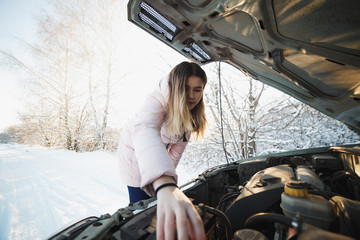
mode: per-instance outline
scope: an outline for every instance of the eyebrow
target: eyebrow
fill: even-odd
[[[203,86],[196,86],[198,87],[193,87],[196,89],[203,89]],[[189,87],[191,86],[185,85],[185,87]]]

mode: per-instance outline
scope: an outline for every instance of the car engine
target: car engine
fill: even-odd
[[[341,160],[332,154],[316,154],[309,156],[271,157],[243,162],[238,164],[221,166],[210,170],[200,175],[195,185],[183,191],[196,203],[202,216],[208,239],[250,239],[278,239],[315,239],[321,237],[325,239],[357,239],[360,235],[360,179],[357,175],[345,170]],[[129,238],[120,238],[127,239],[139,237],[129,234]],[[122,236],[127,235],[123,229]],[[133,226],[130,221],[127,226]],[[151,229],[155,229],[155,222]]]
[[[215,167],[201,174],[196,178],[181,187],[185,194],[191,199],[202,218],[207,239],[279,239],[360,239],[360,164],[359,147],[355,148],[330,148],[325,151],[295,152],[291,155],[281,155],[256,158]],[[85,219],[55,235],[52,239],[156,239],[156,198],[137,202],[119,210],[112,215],[107,214],[98,218],[91,218]]]
[[[240,184],[223,185],[227,192],[221,198],[217,204],[217,209],[225,213],[231,225],[234,239],[247,239],[248,234],[259,236],[257,239],[295,239],[307,232],[306,239],[315,239],[321,236],[327,239],[339,239],[358,238],[360,234],[360,214],[359,177],[355,174],[345,170],[340,159],[330,154],[313,154],[309,160],[302,156],[282,157],[274,157],[241,163],[236,167]],[[309,238],[309,234],[314,237]]]
[[[360,232],[356,226],[360,226],[360,202],[352,199],[360,199],[356,196],[359,192],[359,179],[348,172],[340,170],[341,163],[335,168],[333,173],[328,175],[323,172],[319,176],[311,166],[305,165],[293,166],[286,164],[268,167],[263,170],[259,171],[244,185],[240,185],[240,193],[233,201],[222,207],[232,224],[232,231],[245,228],[248,235],[249,228],[260,232],[268,238],[286,239],[291,236],[287,227],[295,229],[293,224],[305,223],[322,230],[329,231],[334,231],[343,235],[347,235],[354,237],[360,236]],[[342,189],[342,195],[333,192],[333,188],[337,190]],[[331,239],[331,234],[323,232],[327,239]],[[343,189],[342,187],[345,180],[348,189]],[[315,156],[317,158],[328,158],[328,156]],[[333,238],[336,239],[341,239],[340,235]],[[303,230],[297,229],[298,233]],[[236,233],[241,234],[242,230]],[[266,226],[267,222],[271,226]],[[294,237],[297,234],[293,232]]]

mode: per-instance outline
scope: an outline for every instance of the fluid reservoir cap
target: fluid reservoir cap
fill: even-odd
[[[284,192],[289,195],[291,196],[298,197],[304,197],[308,195],[307,183],[306,182],[298,181],[291,181],[287,183],[286,184],[284,187]]]

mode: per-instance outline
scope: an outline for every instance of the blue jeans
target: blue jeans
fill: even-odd
[[[147,195],[145,191],[144,191],[139,187],[135,187],[127,186],[128,188],[130,203],[134,203],[141,200],[149,199],[151,197]]]

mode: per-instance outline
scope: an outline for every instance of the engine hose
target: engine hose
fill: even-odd
[[[273,156],[275,157],[269,157],[266,159],[266,163],[267,167],[272,167],[284,164],[288,164],[289,165],[293,168],[296,168],[296,164],[289,158],[285,157],[279,157]]]
[[[272,213],[258,213],[249,217],[245,222],[244,227],[247,228],[256,229],[257,231],[256,227],[259,226],[260,223],[267,222],[277,222],[285,225],[289,227],[293,227],[292,222],[293,224],[293,219],[290,218],[280,214]]]
[[[222,207],[223,204],[227,202],[227,201],[236,197],[241,193],[239,192],[230,192],[232,193],[228,193],[223,196],[219,201],[218,205],[217,205],[216,209],[223,210]]]
[[[321,196],[327,199],[328,200],[329,200],[333,197],[335,196],[339,196],[344,197],[343,195],[335,193],[330,191],[318,190],[309,190],[308,192],[311,194]]]
[[[197,206],[203,211],[208,212],[220,218],[225,225],[226,235],[226,239],[231,240],[232,238],[232,227],[230,221],[226,215],[221,211],[211,207],[201,203]]]

